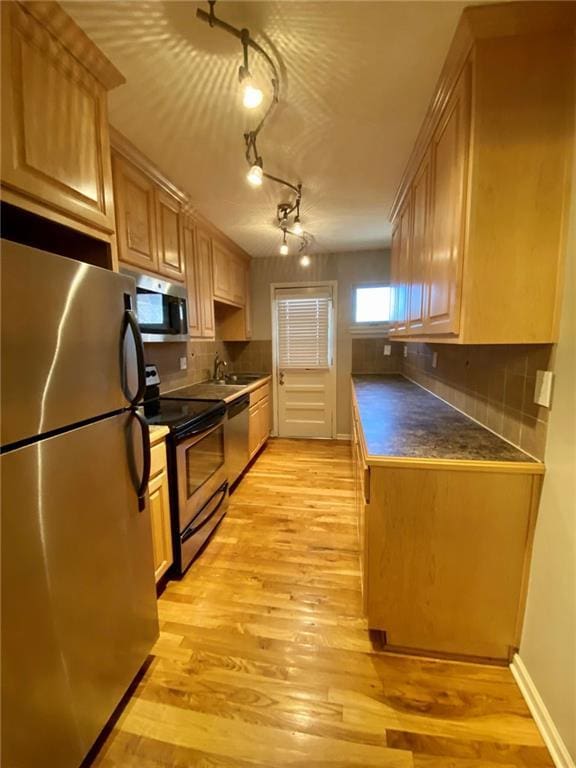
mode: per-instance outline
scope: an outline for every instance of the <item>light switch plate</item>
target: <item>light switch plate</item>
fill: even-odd
[[[433,369],[437,368],[438,360],[438,354],[437,352],[433,352],[432,356],[432,360],[431,363]]]
[[[390,356],[391,354],[391,346],[390,344],[386,344],[385,343],[383,352],[384,356]]]
[[[534,403],[550,409],[553,381],[553,371],[548,371],[536,370],[536,381],[534,395]]]
[[[187,368],[187,358],[186,356],[182,356],[181,358],[180,356],[180,369],[182,370],[186,370]]]
[[[404,358],[407,358],[408,354],[408,345],[405,344],[403,348],[403,354]]]

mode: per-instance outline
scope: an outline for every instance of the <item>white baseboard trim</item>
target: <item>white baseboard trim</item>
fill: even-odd
[[[348,441],[351,440],[351,436],[350,434],[338,433],[337,432],[335,440],[344,440]]]
[[[524,698],[547,747],[556,768],[576,768],[575,764],[568,751],[560,734],[557,729],[545,704],[520,656],[515,653],[510,668]]]

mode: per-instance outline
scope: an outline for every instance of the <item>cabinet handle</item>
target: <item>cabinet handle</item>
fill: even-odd
[[[363,476],[364,496],[366,504],[370,503],[370,467],[365,467],[363,471]]]

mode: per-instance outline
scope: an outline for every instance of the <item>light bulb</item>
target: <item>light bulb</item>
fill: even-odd
[[[308,267],[310,265],[311,261],[310,257],[306,254],[301,256],[300,261],[300,265],[304,267]]]
[[[301,223],[299,217],[296,217],[292,230],[295,234],[299,236],[303,234],[303,228]]]
[[[280,247],[279,251],[282,256],[288,255],[289,251],[289,250],[288,246],[286,242],[283,242]]]
[[[257,187],[261,186],[263,182],[263,170],[261,166],[257,164],[251,165],[251,167],[247,175],[247,180],[252,186]]]
[[[243,104],[246,109],[255,109],[263,102],[263,92],[253,84],[253,79],[249,76],[243,80]]]

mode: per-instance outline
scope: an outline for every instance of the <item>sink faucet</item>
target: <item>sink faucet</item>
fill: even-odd
[[[217,381],[224,377],[223,376],[221,368],[227,367],[227,362],[219,358],[219,354],[216,352],[214,363],[213,379]]]

